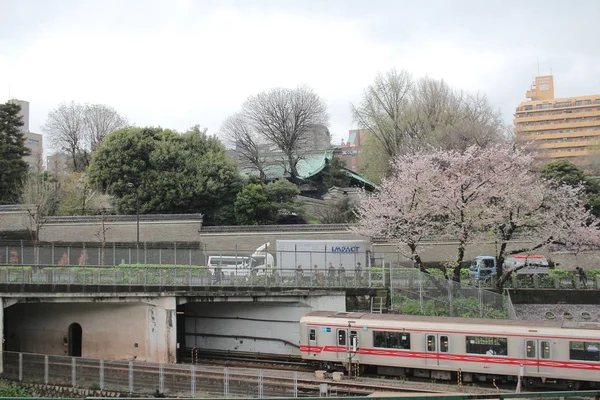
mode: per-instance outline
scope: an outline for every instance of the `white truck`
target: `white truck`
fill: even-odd
[[[363,272],[368,265],[369,247],[367,242],[363,240],[276,240],[276,250],[277,268],[283,271],[289,271],[295,269],[300,265],[304,271],[308,271],[313,270],[315,264],[321,270],[327,269],[330,262],[336,270],[342,266],[347,271],[354,271],[359,262]]]

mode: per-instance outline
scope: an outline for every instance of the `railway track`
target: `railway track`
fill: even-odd
[[[450,383],[434,383],[429,379],[414,378],[399,380],[394,379],[386,380],[378,376],[364,375],[359,378],[351,378],[345,377],[343,382],[335,382],[330,379],[322,380],[315,379],[313,375],[316,369],[300,359],[293,359],[289,357],[278,357],[274,355],[237,352],[233,353],[225,351],[203,350],[195,359],[195,364],[216,365],[231,368],[241,368],[300,372],[305,373],[303,378],[298,380],[298,389],[303,388],[311,393],[319,389],[320,384],[327,383],[329,390],[336,393],[359,396],[376,392],[403,392],[439,394],[458,391],[457,385]],[[510,392],[514,390],[513,386],[486,384],[477,384],[460,389],[464,392],[486,393]]]
[[[305,362],[299,358],[294,358],[287,356],[280,357],[272,354],[260,354],[239,352],[233,353],[225,351],[210,351],[202,349],[197,355],[188,356],[183,359],[185,363],[218,365],[243,368],[257,368],[271,370],[280,370],[304,372],[314,372],[315,368],[310,366]]]

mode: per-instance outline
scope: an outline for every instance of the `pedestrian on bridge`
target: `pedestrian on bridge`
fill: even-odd
[[[303,281],[303,270],[301,265],[299,264],[296,271],[296,276],[297,286],[301,286]]]
[[[335,269],[331,261],[329,264],[328,273],[328,277],[329,285],[333,285],[335,280]]]
[[[345,269],[341,263],[338,269],[338,274],[339,278],[340,286],[344,287],[346,283],[345,270]]]

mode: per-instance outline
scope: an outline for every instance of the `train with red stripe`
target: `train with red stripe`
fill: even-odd
[[[323,369],[332,370],[349,370],[355,373],[360,371],[395,376],[410,376],[440,380],[461,380],[465,382],[517,382],[520,376],[525,386],[573,389],[600,386],[600,323],[561,323],[553,321],[525,321],[413,316],[403,315],[315,311],[307,314],[300,320],[300,349],[302,358]]]

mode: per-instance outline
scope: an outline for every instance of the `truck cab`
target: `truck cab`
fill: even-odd
[[[471,277],[478,281],[486,281],[490,279],[492,275],[496,273],[496,258],[493,256],[476,256],[470,266],[469,273]]]
[[[511,257],[507,257],[504,261],[503,268],[504,271],[516,269],[521,266],[515,273],[518,278],[530,277],[534,275],[542,276],[549,275],[550,267],[548,259],[542,255],[516,255]],[[496,272],[497,261],[494,256],[476,256],[472,262],[469,271],[470,276],[476,280],[485,282],[493,276]]]

